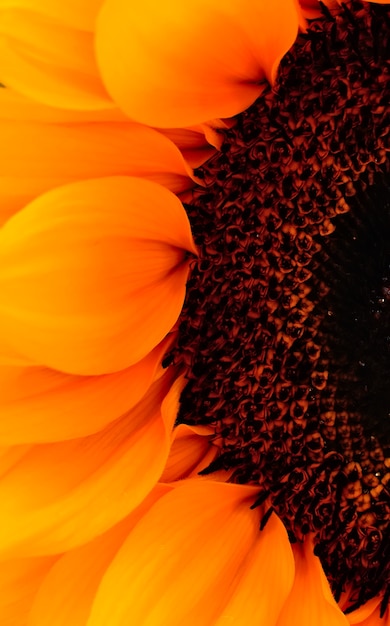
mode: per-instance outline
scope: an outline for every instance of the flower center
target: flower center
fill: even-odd
[[[277,87],[266,89],[254,105],[238,117],[236,125],[225,134],[221,152],[198,171],[206,186],[197,188],[187,209],[199,255],[188,283],[187,297],[181,316],[177,346],[167,360],[184,369],[186,380],[178,421],[187,424],[210,424],[214,430],[213,443],[219,446],[220,454],[204,473],[223,468],[230,471],[232,482],[259,484],[259,497],[254,506],[266,501],[269,507],[262,528],[274,509],[282,519],[292,541],[301,541],[307,533],[314,533],[316,549],[337,598],[344,589],[351,589],[350,610],[384,589],[383,608],[390,593],[389,539],[390,529],[390,462],[389,393],[386,382],[389,371],[390,264],[389,172],[388,153],[390,82],[388,73],[390,8],[353,2],[313,22],[281,64]]]

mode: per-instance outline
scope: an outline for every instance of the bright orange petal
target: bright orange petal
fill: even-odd
[[[294,544],[293,548],[296,570],[294,583],[293,587],[276,625],[281,626],[348,626],[348,620],[339,608],[333,597],[327,580],[318,557],[314,556],[312,542],[308,539],[302,544]]]
[[[96,16],[103,0],[84,0],[81,2],[78,0],[68,0],[64,2],[61,0],[0,0],[0,10],[9,9],[24,9],[41,15],[77,29],[89,31],[93,31]]]
[[[4,474],[24,457],[26,453],[30,450],[32,446],[28,445],[20,445],[16,446],[5,446],[0,447],[0,476]]]
[[[3,143],[3,148],[0,153],[0,223],[3,215],[8,220],[11,211],[15,212],[39,195],[52,188],[78,180],[116,175],[126,175],[137,176],[157,182],[177,193],[187,190],[194,185],[190,177],[191,172],[178,148],[167,138],[155,130],[133,123],[94,123],[64,124],[60,125],[32,123],[28,124],[19,122],[14,124],[0,121],[0,133]]]
[[[252,488],[231,484],[194,481],[186,481],[181,485],[160,499],[135,527],[107,570],[94,603],[88,626],[116,626],[133,623],[142,626],[161,624],[172,626],[211,626],[224,623],[247,624],[252,611],[255,618],[267,615],[268,608],[275,615],[293,581],[293,561],[286,533],[278,519],[273,521],[268,533],[259,531],[259,514],[248,509],[255,492]],[[269,587],[281,577],[278,598],[275,593],[268,596]],[[286,559],[281,569],[279,558],[282,554]],[[268,585],[264,587],[263,582],[268,574]]]
[[[37,591],[43,580],[56,560],[56,557],[40,557],[36,558],[25,558],[2,562],[0,568],[0,612],[2,625],[7,626],[22,626],[28,623],[28,617]]]
[[[379,626],[387,626],[383,621],[378,621],[380,620],[379,616],[380,608],[381,597],[377,597],[370,600],[360,607],[351,613],[347,614],[348,621],[351,626],[375,626],[379,623]]]
[[[141,402],[129,412],[97,434],[67,442],[31,446],[0,479],[0,510],[1,518],[0,551],[3,559],[8,557],[31,556],[62,552],[91,540],[98,536],[120,521],[138,506],[155,485],[164,467],[168,453],[172,427],[176,416],[171,413],[169,399],[172,376],[166,374],[153,385]]]
[[[136,405],[147,391],[152,382],[160,362],[169,345],[169,341],[165,340],[138,363],[117,373],[100,376],[74,376],[41,367],[8,367],[0,366],[0,445],[12,445],[28,443],[41,443],[66,440],[96,433]]]
[[[205,133],[200,130],[184,129],[165,129],[161,132],[167,137],[180,149],[187,163],[188,163],[193,167],[198,167],[211,157],[216,151],[215,149],[206,138]]]
[[[1,79],[4,84],[29,97],[45,104],[62,108],[89,110],[105,109],[114,106],[103,85],[97,68],[93,48],[93,33],[72,28],[64,21],[43,12],[18,7],[14,2],[2,2],[0,6],[0,41]]]
[[[96,41],[97,58],[106,87],[117,104],[133,119],[153,126],[166,127],[182,127],[204,122],[214,118],[229,117],[247,108],[261,92],[261,82],[265,77],[274,81],[279,61],[293,43],[297,35],[299,19],[298,4],[293,0],[188,0],[172,0],[168,3],[160,0],[146,0],[136,6],[126,0],[106,0],[98,17]]]
[[[100,122],[128,122],[128,118],[116,107],[112,107],[95,111],[78,111],[53,107],[41,103],[24,96],[11,89],[0,89],[0,120],[4,121],[54,123]]]
[[[161,480],[167,483],[189,477],[190,476],[195,477],[198,472],[209,464],[217,456],[218,448],[212,445],[209,438],[214,431],[210,428],[204,427],[192,427],[182,424],[175,429],[173,441],[168,459]]]
[[[87,544],[66,553],[52,568],[39,590],[29,618],[28,626],[85,626],[97,589],[108,566],[128,534],[138,521],[160,497],[170,491],[170,486],[157,485],[138,508],[120,523],[106,533]]]
[[[390,626],[390,611],[387,607],[383,616],[381,616],[380,611],[380,606],[375,610],[371,614],[361,621],[353,621],[354,612],[346,616],[350,619],[349,624],[356,626]]]
[[[227,626],[232,623],[238,626],[261,625],[274,626],[293,585],[294,575],[294,559],[286,531],[280,519],[274,513],[269,520],[264,530],[259,532],[258,538],[242,568],[238,573],[236,579],[238,583],[231,597],[213,626]]]
[[[183,303],[189,263],[186,251],[195,252],[188,220],[180,201],[169,191],[156,183],[132,177],[114,177],[75,183],[52,191],[40,197],[10,219],[0,231],[0,354],[23,357],[26,364],[36,364],[73,374],[104,374],[124,369],[144,358],[168,333],[176,321]]]

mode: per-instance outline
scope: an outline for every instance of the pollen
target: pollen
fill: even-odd
[[[350,611],[383,590],[385,607],[390,590],[389,538],[390,530],[390,400],[386,384],[389,372],[390,250],[389,136],[390,120],[390,8],[353,2],[331,10],[324,8],[323,18],[313,21],[282,62],[275,87],[267,87],[253,106],[237,117],[235,125],[224,133],[221,151],[197,172],[204,185],[196,188],[186,208],[199,254],[192,267],[176,345],[166,361],[182,368],[187,382],[182,394],[178,422],[188,424],[207,424],[213,428],[212,440],[220,453],[204,473],[227,469],[233,482],[260,486],[254,507],[266,501],[269,510],[260,525],[263,527],[274,510],[285,523],[291,541],[301,541],[310,532],[336,598],[350,588]]]

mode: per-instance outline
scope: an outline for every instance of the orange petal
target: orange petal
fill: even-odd
[[[386,626],[386,624],[379,618],[381,597],[375,597],[370,600],[360,607],[351,613],[347,614],[348,621],[350,625],[357,626],[377,626],[379,623],[379,626]]]
[[[161,478],[162,481],[167,483],[185,478],[190,476],[195,477],[199,471],[208,465],[216,456],[218,451],[217,447],[212,445],[210,438],[214,431],[210,428],[206,427],[190,427],[181,423],[175,430],[172,444],[167,463]]]
[[[181,151],[187,163],[188,163],[193,167],[198,167],[210,158],[216,151],[214,147],[209,143],[204,132],[188,129],[164,129],[163,134],[171,140]]]
[[[389,0],[362,0],[365,2],[369,2],[377,4],[390,4]],[[343,0],[337,0],[338,3],[341,4],[343,3]],[[325,0],[325,4],[327,4],[329,1],[330,0]]]
[[[231,624],[246,626],[251,624],[260,625],[274,626],[282,608],[292,588],[294,577],[294,559],[286,531],[280,519],[274,513],[269,520],[264,530],[259,533],[257,540],[237,577],[239,582],[231,597],[213,626],[227,626]]]
[[[41,103],[30,99],[18,93],[11,89],[0,89],[0,121],[30,122],[61,123],[93,122],[97,121],[122,122],[127,122],[129,118],[116,107],[112,107],[95,111],[78,111],[53,107]]]
[[[354,612],[346,616],[350,619],[349,624],[356,626],[390,626],[390,611],[388,607],[385,611],[385,615],[381,616],[380,611],[380,607],[379,607],[367,617],[361,621],[353,621]]]
[[[293,544],[296,570],[294,584],[280,617],[276,624],[280,626],[348,626],[348,620],[339,608],[333,597],[327,580],[318,557],[314,556],[312,541],[308,539],[302,544]]]
[[[74,376],[41,367],[8,367],[0,366],[0,445],[10,445],[68,440],[96,433],[136,405],[147,391],[151,384],[158,366],[169,345],[166,339],[143,359],[136,364],[120,372],[99,376]]]
[[[309,19],[314,19],[321,16],[321,6],[319,0],[299,0],[299,3],[302,9],[304,16]],[[326,5],[326,0],[325,3]]]
[[[251,488],[232,484],[195,481],[184,481],[180,486],[161,498],[140,521],[131,533],[108,569],[100,587],[87,624],[91,626],[134,624],[145,626],[155,624],[211,626],[222,624],[272,623],[261,620],[277,613],[293,581],[293,562],[286,532],[276,518],[262,534],[259,530],[259,513],[248,509],[256,491]],[[272,584],[279,588],[279,595],[274,591],[268,596]],[[279,561],[282,554],[286,561]]]
[[[25,455],[32,447],[28,445],[19,445],[17,446],[8,446],[0,447],[0,476],[4,474],[22,459]]]
[[[0,7],[0,40],[1,80],[6,86],[47,105],[73,109],[90,110],[106,109],[114,106],[101,82],[93,50],[93,33],[76,29],[67,25],[67,20],[63,21],[45,12],[18,7],[14,2],[1,2]]]
[[[64,2],[61,0],[0,0],[0,9],[24,9],[41,15],[77,29],[89,31],[93,31],[95,21],[98,10],[102,4],[102,0],[84,0],[80,3],[79,0],[68,0]]]
[[[104,374],[124,369],[144,358],[165,336],[176,322],[183,303],[189,264],[187,250],[196,254],[187,217],[179,200],[169,191],[156,183],[132,177],[114,177],[75,183],[52,191],[40,197],[7,221],[0,233],[0,355],[23,358],[26,364],[37,364],[72,374]]]
[[[37,591],[41,584],[57,557],[39,557],[37,558],[25,558],[2,562],[0,569],[0,609],[1,621],[4,626],[21,626],[27,624],[29,613]]]
[[[142,177],[159,183],[177,193],[187,190],[194,184],[190,177],[191,172],[179,150],[170,140],[155,130],[133,123],[86,123],[60,125],[33,123],[28,124],[19,122],[14,124],[0,121],[0,133],[3,143],[3,148],[0,153],[0,207],[0,222],[5,219],[36,197],[52,188],[78,180],[116,175],[129,175]]]
[[[169,399],[172,375],[165,374],[152,387],[143,399],[133,409],[99,433],[83,438],[60,443],[36,445],[29,448],[25,453],[0,479],[0,508],[1,518],[0,551],[3,558],[39,555],[62,552],[91,540],[106,531],[125,517],[138,506],[156,484],[166,462],[175,415],[170,412]],[[168,393],[168,402],[163,401]]]
[[[128,534],[135,525],[159,498],[172,488],[158,484],[137,509],[120,523],[106,533],[83,546],[74,549],[63,555],[53,567],[40,588],[35,600],[28,622],[29,626],[86,626],[89,614],[97,589],[108,566]]]
[[[205,0],[172,0],[168,3],[160,0],[145,0],[134,9],[134,4],[125,0],[105,0],[97,20],[96,41],[97,58],[106,87],[116,103],[133,119],[154,126],[169,128],[190,126],[216,118],[232,116],[247,108],[261,92],[261,82],[266,77],[273,82],[281,58],[288,50],[296,38],[300,19],[298,4],[293,0]]]

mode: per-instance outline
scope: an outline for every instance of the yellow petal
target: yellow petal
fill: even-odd
[[[15,2],[0,3],[0,40],[1,80],[7,86],[33,99],[48,105],[71,109],[92,110],[106,109],[114,106],[103,85],[98,71],[93,50],[93,33],[73,28],[57,17],[27,8],[19,8]]]
[[[0,366],[0,445],[10,445],[68,440],[92,434],[97,432],[125,413],[138,403],[151,385],[158,366],[169,345],[166,339],[143,359],[138,363],[120,372],[101,376],[74,376],[41,367],[10,367]]]
[[[169,191],[156,183],[132,177],[114,177],[75,183],[52,191],[40,197],[10,219],[0,231],[0,355],[19,355],[28,364],[36,364],[73,374],[104,374],[124,369],[144,358],[168,333],[178,318],[184,298],[189,264],[186,251],[195,252],[187,216],[179,200]]]
[[[108,566],[128,534],[138,521],[162,495],[169,492],[170,488],[162,485],[157,485],[138,508],[120,523],[106,533],[81,547],[73,549],[62,556],[52,568],[40,588],[35,600],[28,622],[29,626],[85,626],[99,584]]]
[[[105,0],[97,20],[96,41],[97,58],[106,87],[116,103],[133,119],[154,126],[169,128],[189,126],[222,117],[231,117],[248,107],[261,92],[261,82],[266,77],[274,81],[279,61],[293,43],[297,35],[299,19],[299,8],[295,0],[189,0],[172,0],[168,3],[160,0],[145,0],[136,6],[127,0]]]
[[[282,610],[277,626],[348,626],[348,620],[339,608],[333,597],[327,580],[318,557],[314,556],[312,541],[308,539],[302,544],[293,544],[296,571],[293,588]]]
[[[270,604],[281,605],[293,578],[291,551],[286,534],[280,523],[277,528],[273,524],[267,542],[267,531],[259,532],[259,513],[248,509],[256,491],[251,488],[232,484],[195,481],[184,481],[181,485],[160,499],[140,521],[131,533],[108,569],[97,594],[87,626],[135,624],[142,626],[165,624],[172,626],[210,626],[233,623],[247,625],[251,610],[255,611],[254,616],[266,615],[267,607],[271,610],[271,616],[278,610]],[[266,575],[270,576],[269,585],[276,583],[283,568],[291,573],[282,576],[279,599],[275,594],[268,597],[269,586],[261,587]],[[288,561],[281,566],[279,559],[282,552]],[[260,584],[255,585],[256,569]]]
[[[43,580],[56,560],[56,557],[39,557],[35,558],[24,558],[3,562],[0,567],[0,612],[2,625],[7,626],[23,626],[28,623],[28,617],[37,591]]]
[[[169,449],[171,433],[175,417],[164,401],[172,384],[171,375],[164,374],[152,387],[143,399],[129,412],[97,434],[66,442],[31,446],[25,453],[0,479],[0,511],[1,517],[0,554],[2,559],[23,556],[34,556],[62,552],[93,539],[120,521],[138,506],[155,485],[164,467]]]
[[[189,189],[194,184],[189,175],[191,172],[179,150],[170,140],[155,130],[133,123],[85,123],[60,125],[33,123],[28,124],[19,122],[14,124],[0,121],[0,135],[4,144],[0,154],[0,221],[3,215],[8,218],[11,211],[15,212],[40,194],[52,188],[82,179],[116,175],[132,175],[155,181],[178,193]]]

